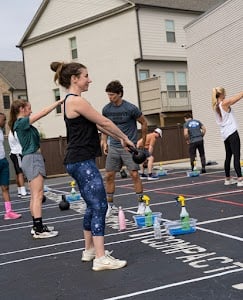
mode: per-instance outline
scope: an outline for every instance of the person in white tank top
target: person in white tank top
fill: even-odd
[[[14,135],[10,129],[8,136],[8,141],[10,148],[10,159],[12,160],[16,175],[16,181],[18,193],[18,197],[23,198],[29,195],[26,190],[25,183],[25,181],[23,171],[21,167],[22,157],[22,148],[19,142],[16,132],[15,131]]]
[[[215,112],[216,122],[219,126],[221,135],[224,142],[226,155],[225,160],[224,166],[225,174],[225,185],[237,184],[239,187],[243,186],[243,179],[241,171],[240,160],[240,138],[238,132],[238,126],[231,106],[238,102],[239,100],[243,98],[243,91],[229,98],[226,98],[225,88],[221,87],[214,87],[212,93],[212,107]],[[233,179],[230,175],[230,167],[232,155],[234,160],[234,169],[237,175],[237,180]]]

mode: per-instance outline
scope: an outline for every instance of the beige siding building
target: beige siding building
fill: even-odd
[[[90,90],[84,95],[96,109],[100,112],[108,100],[105,91],[105,87],[109,81],[116,79],[120,80],[124,86],[124,98],[141,107],[148,120],[150,125],[161,126],[179,122],[183,122],[183,114],[191,108],[187,80],[187,62],[185,45],[185,34],[183,27],[214,5],[225,1],[222,0],[183,0],[179,1],[167,0],[135,0],[131,1],[119,0],[88,0],[78,1],[44,0],[19,43],[19,47],[23,50],[28,97],[32,104],[33,111],[36,111],[65,95],[65,91],[53,82],[54,73],[49,68],[51,61],[76,61],[85,64],[88,68],[89,74],[93,82],[90,86]],[[58,111],[52,113],[37,124],[46,137],[53,137],[66,135],[62,114]],[[157,84],[156,97],[152,98],[154,87],[148,86],[147,81]]]
[[[192,110],[195,118],[199,119],[204,123],[207,128],[207,133],[205,137],[205,148],[208,159],[224,159],[225,154],[223,141],[221,139],[220,133],[211,106],[211,94],[213,87],[222,86],[226,88],[227,96],[231,96],[243,90],[242,80],[243,76],[243,70],[242,66],[243,56],[243,40],[242,36],[243,28],[243,0],[229,0],[199,18],[185,28],[187,40],[186,44],[188,61],[189,77],[189,86],[191,93]],[[241,141],[243,141],[243,124],[242,120],[243,110],[243,101],[239,101],[233,108],[238,122]]]
[[[0,112],[3,112],[8,118],[10,110],[10,106],[13,100],[18,99],[27,99],[27,96],[25,80],[24,67],[23,62],[19,61],[0,61]],[[7,134],[9,130],[6,123],[5,133]]]

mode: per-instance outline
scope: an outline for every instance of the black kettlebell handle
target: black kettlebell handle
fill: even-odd
[[[134,153],[136,156],[138,154],[138,150],[134,147],[129,145],[128,148],[129,148],[129,152]]]

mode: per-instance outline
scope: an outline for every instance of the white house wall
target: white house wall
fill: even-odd
[[[100,112],[108,100],[105,90],[107,83],[116,79],[120,80],[124,86],[124,98],[138,106],[136,81],[135,80],[135,58],[139,57],[139,52],[135,12],[136,11],[132,10],[114,17],[103,20],[51,39],[40,42],[33,46],[24,47],[27,86],[29,99],[32,104],[32,110],[37,111],[50,104],[54,101],[53,89],[57,88],[53,81],[54,73],[49,68],[51,61],[63,61],[67,62],[71,61],[70,52],[69,38],[75,36],[77,40],[78,58],[76,61],[82,63],[88,67],[89,74],[93,82],[90,85],[90,90],[84,95],[95,108]],[[40,121],[38,125],[48,138],[66,134],[62,115],[56,115],[53,111],[51,114]],[[62,89],[62,96],[66,93]]]
[[[180,62],[170,61],[172,62],[164,61],[157,62],[153,61],[154,62],[148,61],[146,61],[139,64],[139,70],[150,70],[150,77],[157,76],[155,77],[160,77],[161,89],[163,91],[167,91],[166,77],[165,73],[168,72],[172,72],[176,73],[179,72],[183,72],[187,73],[187,63],[185,62]],[[175,84],[178,85],[178,83]]]
[[[224,159],[225,154],[224,147],[214,115],[211,106],[211,95],[213,87],[222,86],[226,88],[227,96],[231,96],[242,90],[242,85],[243,71],[242,67],[243,55],[243,38],[242,34],[243,30],[243,0],[231,0],[223,4],[198,20],[194,23],[186,27],[188,64],[189,76],[189,87],[191,91],[192,108],[194,117],[199,119],[205,124],[207,131],[205,138],[205,146],[207,159]],[[233,108],[238,121],[241,140],[243,140],[243,124],[242,120],[243,110],[243,104],[240,100]]]
[[[185,34],[183,27],[194,19],[199,15],[190,13],[182,12],[184,13],[168,11],[156,8],[148,8],[144,9],[139,9],[139,18],[141,33],[141,37],[143,52],[143,56],[146,57],[162,58],[165,57],[182,57],[186,58],[186,50],[182,46],[185,42],[186,39]],[[166,40],[166,34],[165,21],[167,20],[173,20],[175,25],[176,43],[168,43]]]
[[[34,37],[71,24],[94,16],[105,12],[123,5],[127,1],[119,0],[77,0],[65,0],[67,1],[59,0],[50,0],[46,8],[31,34],[28,38],[32,38]]]

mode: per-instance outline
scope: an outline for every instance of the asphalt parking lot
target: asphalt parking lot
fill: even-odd
[[[58,206],[62,194],[69,194],[71,177],[61,177],[45,180],[49,190],[45,193],[48,199],[43,206],[43,218],[46,224],[54,226],[60,232],[56,238],[41,240],[33,240],[30,231],[32,223],[28,209],[29,199],[17,199],[14,186],[11,186],[12,205],[16,211],[22,213],[22,218],[14,221],[3,221],[4,205],[1,201],[0,240],[1,249],[0,258],[0,287],[1,299],[7,300],[14,299],[20,300],[31,299],[61,300],[72,299],[123,299],[206,300],[226,299],[243,300],[243,188],[234,185],[224,186],[224,172],[216,166],[207,169],[207,173],[196,177],[186,177],[186,167],[177,168],[169,165],[165,167],[169,173],[155,181],[143,180],[145,194],[150,195],[152,212],[162,212],[162,238],[158,240],[154,239],[153,227],[137,228],[132,217],[136,214],[137,206],[132,183],[130,178],[122,179],[117,175],[116,185],[115,206],[122,206],[125,212],[127,229],[119,232],[117,213],[108,219],[105,239],[106,249],[112,250],[115,257],[129,261],[127,267],[117,270],[96,272],[92,271],[92,262],[81,263],[81,253],[84,247],[82,231],[82,222],[85,205],[82,200],[73,202],[69,210],[61,211]],[[163,222],[177,220],[180,213],[180,206],[176,205],[175,199],[180,193],[186,197],[186,206],[191,218],[197,219],[195,233],[172,236],[165,231]]]

